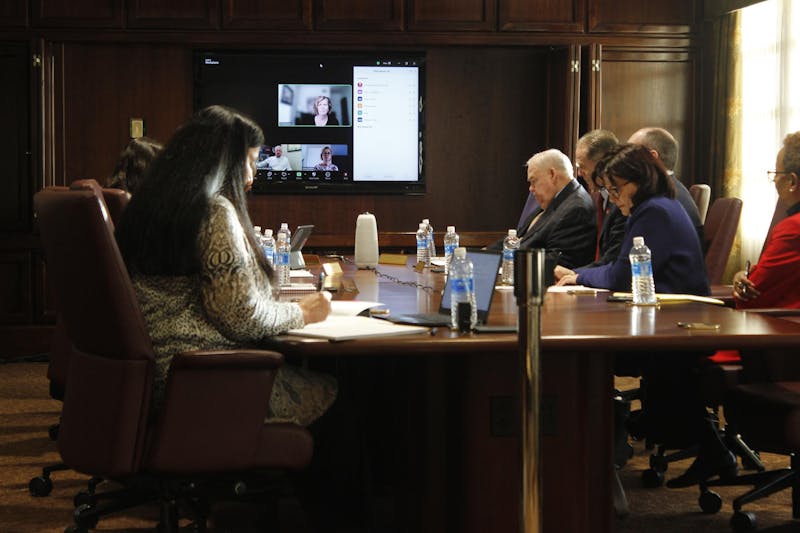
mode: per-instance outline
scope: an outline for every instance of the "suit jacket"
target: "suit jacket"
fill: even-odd
[[[680,293],[708,295],[710,291],[705,269],[704,257],[694,228],[686,212],[677,201],[661,196],[654,196],[635,206],[626,223],[626,230],[619,253],[614,262],[593,268],[578,268],[577,284],[626,292],[631,291],[631,270],[628,256],[634,236],[643,236],[652,253],[652,268],[656,291],[662,293]]]
[[[757,298],[747,301],[736,299],[736,308],[758,308],[767,307],[800,308],[800,204],[795,204],[789,211],[789,216],[774,226],[768,235],[766,243],[757,264],[753,266],[749,278],[762,294]]]
[[[603,219],[603,224],[599,238],[599,258],[582,268],[589,268],[614,262],[619,254],[624,236],[627,219],[615,204],[611,204]]]
[[[588,263],[593,260],[595,254],[597,230],[595,209],[590,195],[574,178],[553,199],[546,210],[538,209],[533,212],[523,226],[527,228],[535,217],[542,213],[534,226],[520,236],[520,248],[545,248],[548,259],[568,268],[574,268]]]

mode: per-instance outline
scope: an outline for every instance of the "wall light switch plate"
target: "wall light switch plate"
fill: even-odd
[[[144,124],[143,119],[139,118],[130,118],[130,138],[139,138],[144,136]]]

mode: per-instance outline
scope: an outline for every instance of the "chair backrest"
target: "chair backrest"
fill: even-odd
[[[690,187],[689,191],[698,209],[701,223],[705,224],[705,221],[710,201],[711,191],[710,186],[706,184],[695,184]]]
[[[63,399],[69,362],[72,349],[72,344],[66,332],[65,326],[59,312],[54,330],[47,375],[50,385],[50,393],[53,398]],[[118,223],[130,199],[130,194],[124,190],[112,188],[102,188],[102,194],[112,221],[114,225]],[[95,180],[75,180],[71,186],[76,189],[94,189],[97,184]],[[52,187],[48,190],[68,190],[70,187]]]
[[[82,472],[107,476],[122,475],[138,471],[142,458],[152,390],[154,358],[151,342],[129,277],[115,240],[113,226],[98,183],[76,183],[69,189],[45,189],[34,195],[34,205],[38,218],[48,275],[52,280],[62,321],[73,346],[66,382],[80,384],[66,389],[58,442],[62,457],[68,465]]]
[[[713,285],[722,283],[722,278],[737,232],[742,210],[742,200],[737,198],[719,198],[713,202],[708,211],[704,227],[704,234],[706,242],[705,262],[709,283]]]

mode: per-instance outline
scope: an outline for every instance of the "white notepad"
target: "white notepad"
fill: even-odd
[[[424,333],[429,331],[427,327],[396,324],[382,320],[360,316],[348,316],[330,315],[325,321],[309,324],[302,328],[289,330],[288,334],[298,336],[327,339],[333,341],[341,341],[362,338],[395,336]]]

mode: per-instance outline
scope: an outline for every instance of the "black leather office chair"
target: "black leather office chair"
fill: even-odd
[[[83,473],[117,481],[123,489],[111,493],[91,495],[74,513],[73,533],[94,528],[100,516],[151,501],[161,504],[159,531],[177,531],[179,503],[195,511],[198,525],[204,529],[207,505],[220,493],[231,496],[241,493],[248,484],[261,482],[267,469],[303,469],[310,461],[314,443],[307,429],[291,424],[264,424],[275,372],[284,360],[280,354],[268,351],[204,352],[177,354],[171,362],[163,407],[155,414],[151,408],[155,355],[124,264],[118,250],[103,198],[96,188],[62,191],[42,190],[34,198],[49,274],[53,280],[65,329],[73,345],[66,381],[82,385],[66,387],[58,443],[60,454],[69,467]]]

